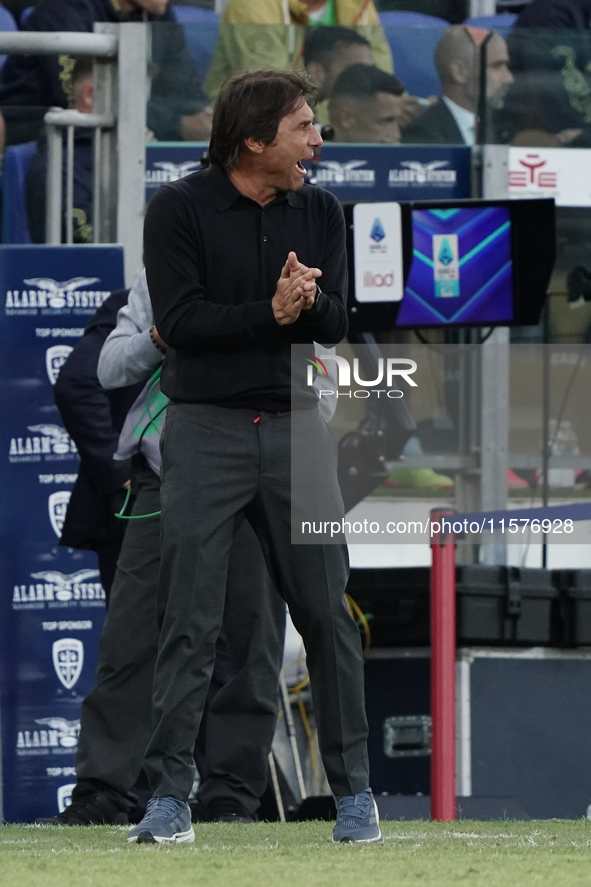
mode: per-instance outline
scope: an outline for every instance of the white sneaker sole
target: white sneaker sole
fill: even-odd
[[[333,843],[347,844],[360,843],[373,843],[377,842],[379,843],[383,843],[383,837],[381,831],[380,831],[378,836],[372,838],[362,839],[356,839],[338,840],[332,839]]]
[[[170,837],[154,835],[147,829],[137,835],[127,838],[127,843],[165,843],[169,844],[182,843],[193,843],[195,840],[195,834],[193,828],[185,832],[180,832]],[[145,835],[150,835],[150,838],[142,836]]]
[[[380,820],[377,805],[374,798],[374,810],[376,818],[376,823],[378,827],[378,835],[375,837],[363,839],[336,840],[332,837],[332,842],[345,844],[352,843],[372,843],[376,842],[383,843],[383,837],[379,826]]]

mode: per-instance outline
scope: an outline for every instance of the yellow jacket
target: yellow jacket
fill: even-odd
[[[224,83],[232,74],[242,71],[263,68],[290,70],[301,68],[303,44],[307,23],[306,5],[298,0],[229,0],[221,19],[218,41],[204,88],[213,100]],[[380,24],[373,0],[335,0],[336,13],[339,25],[355,28],[369,40],[376,65],[387,72],[393,72],[392,55]]]

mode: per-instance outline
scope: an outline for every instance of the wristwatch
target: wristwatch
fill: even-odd
[[[149,330],[149,334],[151,341],[155,348],[163,354],[166,354],[166,348],[161,345],[157,340],[154,335],[154,325]]]

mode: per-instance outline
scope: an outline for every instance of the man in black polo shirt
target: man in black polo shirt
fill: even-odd
[[[307,99],[314,94],[306,78],[294,73],[259,71],[236,76],[222,90],[216,103],[210,147],[211,167],[160,189],[149,204],[146,220],[144,254],[156,328],[169,347],[162,375],[162,390],[171,398],[162,444],[162,564],[160,578],[161,634],[154,686],[155,729],[145,757],[154,796],[143,821],[128,833],[129,842],[181,842],[195,839],[186,802],[193,780],[192,750],[212,669],[215,639],[222,621],[228,554],[237,525],[247,516],[259,537],[270,571],[305,642],[323,762],[338,805],[334,841],[381,841],[376,806],[369,787],[361,646],[358,631],[344,601],[348,564],[346,545],[291,545],[291,343],[338,343],[347,332],[345,228],[340,206],[331,194],[305,184],[303,163],[321,143]],[[308,449],[293,456],[306,464],[306,487],[324,487],[333,506],[343,514],[337,483],[334,439],[319,413],[316,399],[303,374],[295,395],[297,425],[304,430]]]

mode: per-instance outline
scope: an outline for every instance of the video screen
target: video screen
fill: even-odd
[[[514,304],[510,209],[507,205],[479,208],[417,209],[412,210],[413,258],[396,323],[396,327],[417,327],[450,325],[511,323],[515,318]]]

